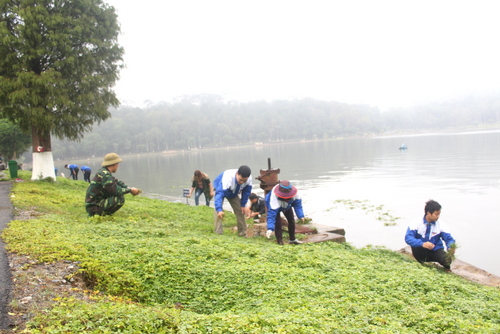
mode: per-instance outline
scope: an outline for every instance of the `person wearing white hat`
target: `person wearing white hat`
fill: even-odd
[[[134,196],[140,194],[140,189],[129,187],[121,181],[120,181],[111,174],[117,171],[119,163],[123,161],[116,153],[109,153],[104,158],[104,160],[101,165],[103,167],[97,171],[87,189],[85,202],[86,206],[86,210],[90,217],[96,215],[111,215],[120,209],[124,205],[125,201],[124,195],[130,193]]]

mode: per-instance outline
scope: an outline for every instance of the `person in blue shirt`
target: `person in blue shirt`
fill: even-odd
[[[266,237],[269,239],[274,230],[276,238],[278,244],[283,245],[282,230],[282,221],[280,215],[282,211],[288,222],[289,242],[291,244],[301,244],[302,242],[298,241],[295,236],[295,226],[294,211],[298,218],[304,221],[305,219],[302,206],[302,200],[296,188],[287,179],[279,182],[266,196],[267,216],[267,228]]]
[[[79,167],[78,166],[74,164],[69,164],[71,165],[66,164],[64,167],[70,170],[70,176],[72,176],[73,180],[78,180]]]
[[[437,262],[443,266],[447,272],[451,271],[452,256],[455,250],[455,240],[450,233],[446,225],[439,220],[441,212],[441,205],[437,202],[433,200],[429,200],[425,206],[425,214],[423,218],[419,219],[409,226],[406,233],[405,238],[406,243],[411,247],[413,256],[419,263],[430,262]],[[448,254],[444,249],[443,240],[448,250]]]
[[[247,165],[243,165],[236,169],[230,169],[223,172],[216,177],[213,182],[215,193],[215,198],[214,202],[215,208],[214,221],[215,233],[219,234],[223,234],[223,227],[222,223],[224,217],[223,202],[226,198],[230,204],[237,219],[238,236],[246,236],[247,226],[245,216],[248,210],[246,207],[247,202],[252,189],[252,181],[251,170]]]
[[[90,178],[91,174],[91,168],[87,166],[83,166],[80,168],[84,175],[84,181],[88,182],[89,183],[91,182]]]

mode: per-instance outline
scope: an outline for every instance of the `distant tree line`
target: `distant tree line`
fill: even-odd
[[[54,157],[62,159],[76,158],[99,157],[111,151],[123,153],[138,153],[159,152],[169,150],[215,147],[263,142],[269,142],[326,139],[353,136],[365,136],[397,131],[435,129],[499,122],[500,96],[480,99],[469,98],[463,100],[381,112],[375,107],[309,99],[290,101],[224,102],[222,98],[216,95],[197,95],[183,98],[173,103],[162,103],[143,108],[125,106],[111,110],[112,117],[94,128],[92,132],[86,134],[80,142],[74,142],[55,140],[53,144]]]

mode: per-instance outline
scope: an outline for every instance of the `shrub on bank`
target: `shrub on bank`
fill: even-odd
[[[14,207],[39,213],[35,219],[13,221],[3,235],[10,251],[28,254],[42,262],[68,260],[80,262],[80,268],[94,288],[105,294],[89,302],[63,299],[48,313],[41,312],[33,321],[29,330],[34,333],[263,333],[394,333],[455,333],[500,332],[500,290],[468,282],[452,274],[424,266],[386,249],[370,248],[356,249],[347,244],[327,243],[280,246],[262,237],[240,238],[228,230],[236,224],[234,216],[228,215],[225,222],[226,232],[221,236],[213,234],[213,210],[205,206],[195,207],[142,197],[128,197],[125,205],[115,216],[87,218],[83,202],[87,183],[59,178],[56,183],[38,181],[15,183],[12,191]]]

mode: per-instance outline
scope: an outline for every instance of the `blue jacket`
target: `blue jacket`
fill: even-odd
[[[296,215],[299,219],[304,218],[304,215],[302,207],[302,202],[301,197],[297,194],[287,202],[281,200],[274,194],[274,188],[266,195],[267,217],[267,229],[274,231],[275,227],[276,220],[279,216],[280,212],[288,210],[293,207]]]
[[[91,172],[91,168],[87,166],[82,166],[80,169],[81,171],[86,172],[86,171]]]
[[[425,219],[425,215],[424,218],[418,220],[408,227],[405,237],[406,243],[412,247],[422,247],[425,242],[429,241],[436,246],[431,250],[435,251],[439,249],[444,249],[443,240],[446,244],[447,248],[451,248],[449,247],[456,242],[451,235],[446,225],[439,221],[428,223]],[[430,224],[431,227],[429,231],[428,235],[426,235],[427,227]]]
[[[68,164],[68,169],[73,170],[79,167],[77,166],[79,165],[70,164],[69,166]]]
[[[220,174],[214,179],[213,184],[215,192],[215,199],[214,203],[216,211],[219,212],[223,211],[223,202],[224,198],[233,198],[241,193],[241,207],[245,207],[252,190],[252,176],[250,175],[247,181],[240,185],[236,182],[236,175],[237,169],[229,169]]]

